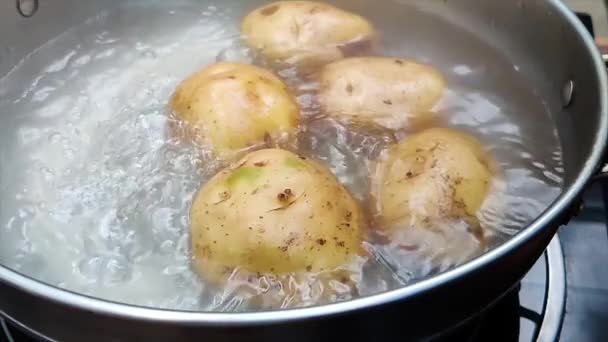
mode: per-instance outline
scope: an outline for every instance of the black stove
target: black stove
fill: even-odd
[[[493,307],[476,318],[464,323],[453,331],[430,337],[429,341],[504,342],[525,342],[536,341],[540,342],[563,341],[587,342],[608,341],[608,244],[608,181],[604,184],[597,184],[585,194],[585,210],[567,226],[562,228],[533,268],[516,288],[506,295]],[[31,342],[37,340],[18,327],[9,324],[0,318],[0,342]],[[579,17],[593,34],[591,16],[579,13]],[[372,331],[369,336],[374,340]]]

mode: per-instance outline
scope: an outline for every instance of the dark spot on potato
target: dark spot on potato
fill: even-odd
[[[345,246],[345,242],[343,241],[339,241],[335,244],[339,247],[343,247]]]
[[[235,80],[236,78],[236,76],[232,75],[231,75],[227,77],[228,79]]]
[[[413,173],[410,171],[409,170],[406,174],[407,179],[408,178],[412,178],[413,177]]]
[[[279,249],[281,252],[287,252],[288,248],[288,246],[280,246]]]
[[[247,99],[253,103],[253,105],[257,104],[261,102],[261,99],[259,94],[253,91],[247,91],[245,95],[246,95]]]
[[[458,209],[465,209],[466,207],[465,203],[461,201],[457,200],[454,201],[454,206]]]
[[[399,249],[406,251],[415,251],[419,249],[419,247],[415,245],[399,245]]]
[[[354,89],[351,83],[348,83],[345,90],[346,90],[346,91],[349,95],[353,95],[352,94],[354,90]]]
[[[294,244],[298,237],[297,234],[293,233],[291,233],[289,237],[285,242],[287,246],[292,246]]]
[[[262,9],[260,13],[265,16],[269,16],[274,14],[275,13],[279,10],[280,5],[271,5],[273,6],[269,6],[263,9]]]
[[[345,216],[345,219],[350,222],[352,219],[352,212],[350,211],[348,211]]]
[[[267,165],[268,163],[267,159],[266,161],[262,161],[254,163],[254,166],[259,167],[263,167]]]
[[[384,102],[383,103],[387,105],[392,105],[392,101],[390,99],[386,99],[382,101]]]
[[[259,216],[259,219],[264,219],[264,217],[263,216]]]
[[[218,196],[220,200],[213,204],[219,204],[228,200],[231,198],[231,193],[228,191],[224,191],[220,193],[219,192]]]
[[[327,241],[326,240],[321,238],[322,239],[317,239],[316,242],[320,245],[322,246],[326,244]]]
[[[344,284],[348,283],[349,281],[349,279],[345,276],[344,276],[340,278],[340,282]]]
[[[327,209],[332,210],[333,208],[333,204],[329,201],[326,202]]]
[[[264,141],[265,145],[269,147],[272,146],[273,140],[272,142],[272,137],[269,132],[265,132],[264,137]]]
[[[397,59],[396,61],[395,59],[395,63],[399,65],[403,65],[404,64],[403,61]]]
[[[211,256],[211,250],[209,246],[205,246],[201,248],[200,252],[202,257],[203,257],[207,258]]]
[[[307,160],[307,158],[303,156],[300,155],[299,158],[302,160]]]
[[[277,197],[278,201],[284,204],[289,204],[293,198],[295,196],[294,195],[291,189],[285,189],[285,190],[277,195]]]
[[[311,272],[312,271],[312,267],[313,266],[310,265],[306,266],[306,270],[307,272]]]
[[[429,151],[431,152],[435,152],[438,149],[442,149],[445,147],[441,144],[443,143],[438,142],[434,144]]]

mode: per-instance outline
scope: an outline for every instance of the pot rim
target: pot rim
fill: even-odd
[[[578,18],[559,0],[546,0],[580,35],[588,51],[593,57],[595,70],[598,76],[601,97],[600,102],[600,117],[599,126],[590,157],[586,162],[574,183],[558,197],[550,207],[519,233],[501,245],[477,258],[446,272],[401,288],[369,296],[326,305],[283,310],[239,313],[199,312],[162,309],[130,305],[97,298],[63,289],[39,281],[8,268],[0,264],[0,281],[32,295],[42,297],[55,302],[102,315],[153,322],[208,326],[250,326],[283,323],[289,321],[324,317],[351,312],[404,299],[433,289],[439,286],[445,285],[466,274],[488,265],[497,258],[501,258],[519,246],[525,243],[548,226],[575,201],[593,175],[601,161],[608,139],[608,79],[603,61],[594,41]]]

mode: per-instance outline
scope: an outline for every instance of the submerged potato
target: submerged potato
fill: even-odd
[[[210,144],[218,155],[233,152],[251,146],[259,145],[269,141],[283,141],[293,136],[299,124],[299,108],[294,97],[283,82],[273,74],[255,66],[225,62],[212,65],[192,75],[180,84],[171,99],[170,106],[178,117],[196,130],[195,139]]]
[[[191,210],[192,248],[198,270],[208,279],[218,282],[226,279],[235,268],[255,273],[269,273],[277,275],[300,271],[314,272],[329,271],[349,263],[361,250],[361,214],[357,204],[348,192],[327,169],[315,161],[304,158],[284,150],[268,149],[249,153],[241,160],[218,174],[205,184],[196,197]]]
[[[319,100],[327,114],[344,121],[370,123],[391,129],[411,128],[433,118],[432,109],[443,95],[446,83],[442,75],[432,66],[417,63],[403,59],[376,57],[361,57],[341,60],[324,66],[319,75],[320,88],[319,93]]]
[[[377,210],[385,227],[392,229],[405,226],[428,227],[434,226],[441,220],[456,218],[475,223],[476,215],[488,193],[490,181],[493,175],[490,165],[490,159],[479,142],[471,136],[453,129],[433,128],[414,135],[388,150],[376,167],[373,182],[373,191],[377,204]]]
[[[352,54],[369,50],[373,44],[375,34],[372,25],[367,20],[360,16],[340,9],[328,4],[311,1],[278,1],[254,10],[245,17],[242,23],[242,31],[248,45],[270,59],[297,64],[315,64],[336,60]]]

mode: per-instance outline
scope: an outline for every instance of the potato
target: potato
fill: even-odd
[[[220,157],[248,147],[261,145],[265,142],[281,143],[294,137],[299,125],[300,113],[296,100],[282,81],[270,72],[254,66],[242,64],[222,62],[208,67],[192,75],[180,84],[171,99],[170,106],[179,118],[195,129],[194,140],[211,145],[214,150]]]
[[[276,61],[285,62],[291,64],[309,64],[313,65],[339,59],[345,56],[370,50],[375,39],[375,33],[372,24],[362,17],[327,4],[311,1],[278,1],[256,9],[250,13],[243,19],[241,29],[247,44],[267,58]]]
[[[487,195],[493,175],[492,161],[481,145],[475,138],[457,130],[444,128],[432,128],[411,136],[388,150],[377,164],[372,180],[377,212],[381,218],[382,225],[389,230],[405,226],[428,227],[436,226],[438,222],[453,219],[461,219],[476,225],[476,216]]]
[[[317,162],[280,149],[267,149],[253,152],[215,176],[199,190],[191,209],[192,249],[197,269],[204,277],[213,282],[223,282],[236,268],[254,273],[280,275],[296,272],[315,272],[330,271],[345,265],[361,252],[362,227],[362,216],[358,205],[348,192],[327,169]]]
[[[320,85],[319,94],[319,100],[326,113],[331,116],[347,122],[364,123],[370,123],[391,129],[411,129],[433,118],[432,108],[442,97],[446,84],[444,77],[432,66],[416,63],[405,59],[374,57],[358,57],[341,60],[324,66],[318,77]]]

